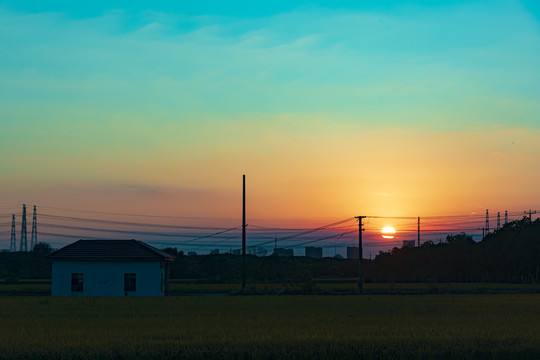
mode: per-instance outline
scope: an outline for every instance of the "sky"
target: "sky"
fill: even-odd
[[[242,175],[246,174],[248,218],[263,224],[304,222],[323,223],[358,215],[415,216],[482,213],[486,211],[523,211],[540,206],[540,8],[535,1],[274,1],[252,2],[100,1],[0,1],[0,187],[1,212],[9,213],[23,204],[70,209],[240,220]]]

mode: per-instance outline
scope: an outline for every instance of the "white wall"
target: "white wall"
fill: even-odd
[[[54,261],[52,265],[52,296],[162,296],[161,279],[162,270],[159,262],[80,262]],[[136,273],[136,292],[124,293],[124,273]],[[72,273],[84,273],[83,292],[71,292],[71,285]]]

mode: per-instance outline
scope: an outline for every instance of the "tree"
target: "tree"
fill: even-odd
[[[463,232],[462,233],[449,235],[446,238],[446,242],[450,244],[463,243],[474,243],[474,241],[472,238],[472,236],[468,235]]]
[[[168,247],[162,250],[169,255],[172,255],[176,257],[179,256],[179,253],[177,249],[178,248]],[[182,254],[183,256],[183,253]]]
[[[437,245],[431,240],[428,240],[424,242],[421,245],[421,247],[432,247]]]
[[[52,248],[48,243],[40,242],[35,245],[34,246],[32,250],[35,253],[46,255],[52,252]]]

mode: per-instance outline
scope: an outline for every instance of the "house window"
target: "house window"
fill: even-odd
[[[83,292],[83,280],[84,278],[83,273],[72,273],[71,280],[71,291],[74,292]]]
[[[127,292],[132,292],[136,291],[136,274],[134,273],[125,273],[124,276],[124,291]]]

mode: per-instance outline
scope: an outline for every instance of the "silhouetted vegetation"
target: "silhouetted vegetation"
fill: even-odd
[[[508,224],[498,231],[491,233],[482,241],[478,243],[474,242],[471,236],[464,233],[450,235],[443,241],[436,243],[429,241],[418,247],[395,248],[387,252],[380,252],[373,261],[364,260],[364,281],[369,282],[484,282],[537,283],[540,275],[540,219],[531,223],[527,217]],[[338,259],[334,258],[316,259],[301,257],[281,257],[273,256],[263,257],[247,256],[247,279],[253,282],[297,282],[309,283],[312,279],[327,277],[333,278],[354,277],[358,275],[357,260]],[[201,279],[214,282],[231,282],[240,280],[241,260],[239,256],[229,255],[198,256],[178,257],[171,269],[171,277],[181,279]]]
[[[496,282],[519,283],[537,283],[540,275],[540,219],[532,222],[526,217],[521,220],[511,222],[498,231],[488,234],[484,240],[478,243],[474,242],[471,237],[463,233],[446,237],[446,241],[437,244],[430,242],[424,243],[420,248],[402,248],[380,253],[373,261],[366,265],[366,281],[399,282],[427,281],[442,282]]]
[[[47,243],[40,242],[40,243],[35,244],[32,250],[34,253],[38,253],[43,255],[47,255],[52,252],[52,247]]]
[[[285,282],[289,281],[300,282],[305,282],[317,277],[350,277],[357,275],[357,261],[331,258],[319,259],[300,257],[284,257],[274,256],[258,257],[254,255],[247,255],[246,266],[246,272],[249,282]],[[228,282],[241,281],[241,256],[225,254],[227,255],[211,255],[178,257],[171,267],[171,279],[202,279],[213,282]]]
[[[429,241],[418,247],[395,248],[387,252],[380,252],[373,261],[364,260],[364,281],[369,282],[491,282],[518,283],[537,283],[540,278],[540,219],[532,222],[526,217],[521,220],[511,222],[498,231],[491,233],[480,243],[473,242],[472,237],[464,233],[451,235],[439,243]],[[303,257],[284,257],[274,256],[258,257],[254,255],[248,255],[246,260],[248,283],[284,283],[301,284],[309,290],[313,279],[322,278],[355,278],[358,274],[358,260],[331,258],[316,259]],[[171,264],[171,279],[191,279],[198,282],[229,283],[241,281],[241,256],[228,254],[214,255],[186,256],[175,248],[166,248],[166,252],[176,256],[176,261]],[[13,282],[19,279],[45,279],[51,276],[50,262],[44,257],[50,250],[49,244],[38,244],[31,253],[0,253],[0,277]]]
[[[35,246],[36,251],[24,252],[0,253],[0,277],[11,283],[15,283],[20,279],[51,279],[51,263],[45,256],[49,253],[48,249],[46,252],[45,246],[40,246],[41,243]]]
[[[182,251],[178,251],[178,248],[168,247],[162,250],[167,253],[176,257],[183,256],[184,256],[184,252]]]

